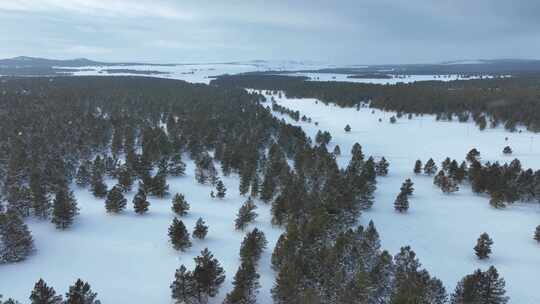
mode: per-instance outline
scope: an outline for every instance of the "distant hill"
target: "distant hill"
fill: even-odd
[[[38,68],[59,67],[73,67],[96,66],[134,66],[138,65],[159,66],[170,66],[173,64],[151,64],[147,63],[125,62],[116,63],[110,62],[101,62],[83,58],[72,59],[64,60],[50,59],[35,57],[20,56],[18,57],[4,59],[0,59],[0,67],[7,68]]]

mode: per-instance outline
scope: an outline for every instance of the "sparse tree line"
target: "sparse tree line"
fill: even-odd
[[[0,170],[5,201],[0,223],[2,262],[22,261],[35,250],[31,235],[22,218],[29,216],[48,218],[57,208],[60,220],[52,220],[58,228],[68,229],[77,214],[77,204],[69,186],[74,182],[80,187],[87,187],[96,197],[104,199],[107,213],[123,212],[127,204],[124,194],[138,187],[133,203],[134,211],[143,215],[149,208],[148,196],[166,197],[170,195],[167,179],[185,174],[184,154],[196,163],[195,178],[198,183],[215,186],[217,198],[225,198],[226,189],[215,168],[219,163],[223,176],[237,173],[240,179],[239,193],[248,196],[232,226],[243,231],[257,216],[253,199],[257,198],[271,205],[272,223],[285,229],[273,251],[272,264],[277,276],[272,295],[275,303],[425,303],[445,303],[449,297],[441,282],[422,268],[411,247],[405,247],[394,257],[380,248],[380,239],[373,223],[366,228],[356,226],[362,211],[372,207],[378,176],[389,175],[389,163],[383,158],[366,157],[358,143],[353,146],[348,167],[338,167],[335,153],[327,150],[332,135],[320,131],[313,142],[301,129],[274,118],[270,110],[260,105],[260,96],[236,89],[190,84],[171,80],[122,77],[108,78],[83,77],[78,78],[54,78],[10,79],[0,85],[0,91],[6,92],[0,104]],[[226,276],[219,262],[206,248],[195,260],[196,267],[192,270],[180,266],[171,285],[173,299],[179,303],[205,303],[217,294]],[[264,235],[256,229],[246,235],[240,251],[241,264],[234,278],[234,289],[226,296],[226,303],[254,303],[259,284],[256,270],[261,251],[267,246]],[[457,303],[505,303],[504,282],[495,271],[488,274],[472,275],[455,294],[469,296],[477,302],[452,302]],[[183,195],[173,195],[171,208],[176,216],[168,233],[174,249],[185,250],[191,246],[190,234],[181,219],[190,209]],[[209,230],[203,219],[198,220],[191,237],[203,239]],[[42,204],[53,193],[59,207]],[[413,191],[411,182],[403,185],[402,191],[408,197]],[[117,178],[117,184],[108,190],[104,180]],[[497,298],[485,298],[495,294],[491,288],[499,285]],[[472,291],[468,282],[481,282]]]
[[[35,284],[34,288],[31,292],[29,298],[30,301],[24,303],[37,304],[98,304],[102,303],[97,299],[98,294],[92,290],[90,284],[79,279],[70,287],[64,298],[61,294],[58,294],[52,286],[48,286],[46,282],[42,279],[39,279]],[[3,301],[2,299],[2,295],[0,295],[0,304],[20,304],[20,302],[10,298]]]
[[[328,81],[309,81],[304,77],[255,74],[221,76],[211,81],[212,85],[232,87],[246,87],[263,90],[283,91],[290,98],[315,98],[327,103],[334,103],[343,107],[359,107],[360,102],[369,102],[370,107],[402,113],[419,114],[436,114],[438,119],[451,120],[455,117],[460,121],[466,121],[471,117],[481,129],[503,125],[507,130],[515,131],[518,125],[525,125],[530,131],[540,132],[540,119],[536,113],[540,113],[540,103],[538,82],[539,76],[532,74],[508,78],[503,78],[460,80],[444,82],[438,81],[427,81],[389,85]]]

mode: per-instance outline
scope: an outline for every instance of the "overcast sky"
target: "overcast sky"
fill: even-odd
[[[61,59],[79,57],[112,61],[189,62],[263,59],[278,60],[311,60],[335,63],[410,63],[433,62],[461,59],[494,58],[540,58],[540,0],[279,0],[268,1],[246,0],[49,0],[0,0],[0,58],[23,55],[48,57]]]

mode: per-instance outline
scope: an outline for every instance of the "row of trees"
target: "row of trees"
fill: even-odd
[[[41,278],[35,285],[29,297],[30,304],[98,304],[102,303],[97,298],[97,293],[92,291],[90,284],[79,279],[70,287],[64,298],[61,294],[58,294],[52,286],[48,286],[46,282]],[[2,297],[0,294],[0,303],[7,304],[19,304],[19,302],[13,299],[8,299],[2,303]]]

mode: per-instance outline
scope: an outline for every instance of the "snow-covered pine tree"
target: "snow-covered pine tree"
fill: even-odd
[[[476,246],[474,247],[475,253],[479,259],[485,259],[490,257],[488,256],[492,253],[491,248],[493,241],[489,236],[487,233],[482,233],[478,239],[477,242]]]
[[[224,184],[221,180],[218,180],[216,184],[216,189],[217,193],[216,196],[221,199],[223,199],[225,197],[226,193],[226,188]]]
[[[189,248],[192,244],[190,240],[190,236],[183,222],[175,217],[168,231],[168,235],[171,243],[174,249],[177,250],[184,251]]]
[[[385,157],[382,157],[380,161],[376,164],[376,172],[378,176],[386,176],[388,173],[389,164]]]
[[[181,153],[175,153],[170,159],[168,163],[168,171],[172,176],[176,176],[176,177],[185,175],[186,164],[182,161],[182,157]]]
[[[194,258],[196,266],[193,272],[193,276],[196,282],[197,294],[198,294],[197,298],[200,303],[207,303],[209,297],[215,297],[218,293],[220,287],[225,280],[225,272],[219,262],[207,248],[205,248],[200,255]]]
[[[90,170],[92,166],[91,162],[87,160],[82,162],[78,169],[76,176],[76,184],[80,187],[86,187],[90,184],[92,175]]]
[[[5,213],[0,215],[0,263],[10,263],[24,261],[35,249],[33,239],[29,230],[25,223],[23,221],[20,215],[16,210],[10,209]]]
[[[127,202],[123,194],[123,192],[120,186],[116,185],[108,192],[107,197],[105,203],[105,207],[107,212],[112,213],[119,213],[125,209]]]
[[[31,300],[31,304],[62,304],[63,300],[61,295],[57,295],[53,287],[49,287],[43,279],[40,279],[35,285],[33,289],[29,298]]]
[[[150,204],[147,199],[146,193],[141,189],[143,188],[139,188],[138,193],[134,196],[133,201],[134,210],[136,213],[141,215],[147,212]]]
[[[207,226],[202,218],[199,218],[196,223],[194,230],[192,234],[194,238],[203,239],[205,238],[208,232],[208,226]]]
[[[406,194],[407,195],[412,195],[414,190],[413,186],[414,184],[410,179],[406,179],[403,183],[400,189],[401,192]]]
[[[197,285],[192,272],[187,270],[185,266],[181,265],[179,269],[177,269],[175,273],[175,277],[174,281],[170,285],[172,297],[176,304],[197,303],[198,298]]]
[[[424,173],[428,175],[433,175],[437,170],[438,169],[436,164],[432,158],[430,158],[426,163],[424,166]]]
[[[257,272],[254,265],[249,262],[243,262],[239,267],[234,277],[233,282],[233,289],[226,296],[222,304],[236,304],[240,303],[245,304],[256,304],[257,300],[258,289],[260,288],[259,280],[260,276]]]
[[[406,193],[400,192],[396,198],[394,205],[395,210],[401,213],[402,213],[406,212],[409,208],[409,204],[408,197]]]
[[[416,174],[421,174],[422,172],[422,162],[421,160],[417,160],[415,163],[413,171]]]
[[[52,223],[54,223],[57,229],[65,229],[72,225],[74,218],[78,213],[79,209],[78,210],[77,203],[75,197],[73,193],[70,189],[66,188],[64,189],[59,189],[56,194],[53,204]]]
[[[184,195],[180,193],[177,193],[173,198],[172,202],[172,206],[171,208],[174,213],[179,216],[185,216],[190,208],[189,204],[185,199]]]
[[[237,217],[235,221],[235,229],[240,230],[244,230],[244,229],[249,223],[253,222],[258,215],[254,210],[257,208],[250,196],[247,201],[241,206],[237,214]]]
[[[98,304],[102,303],[97,299],[97,293],[92,291],[90,284],[79,279],[75,283],[75,284],[69,287],[69,290],[66,294],[64,304]]]

